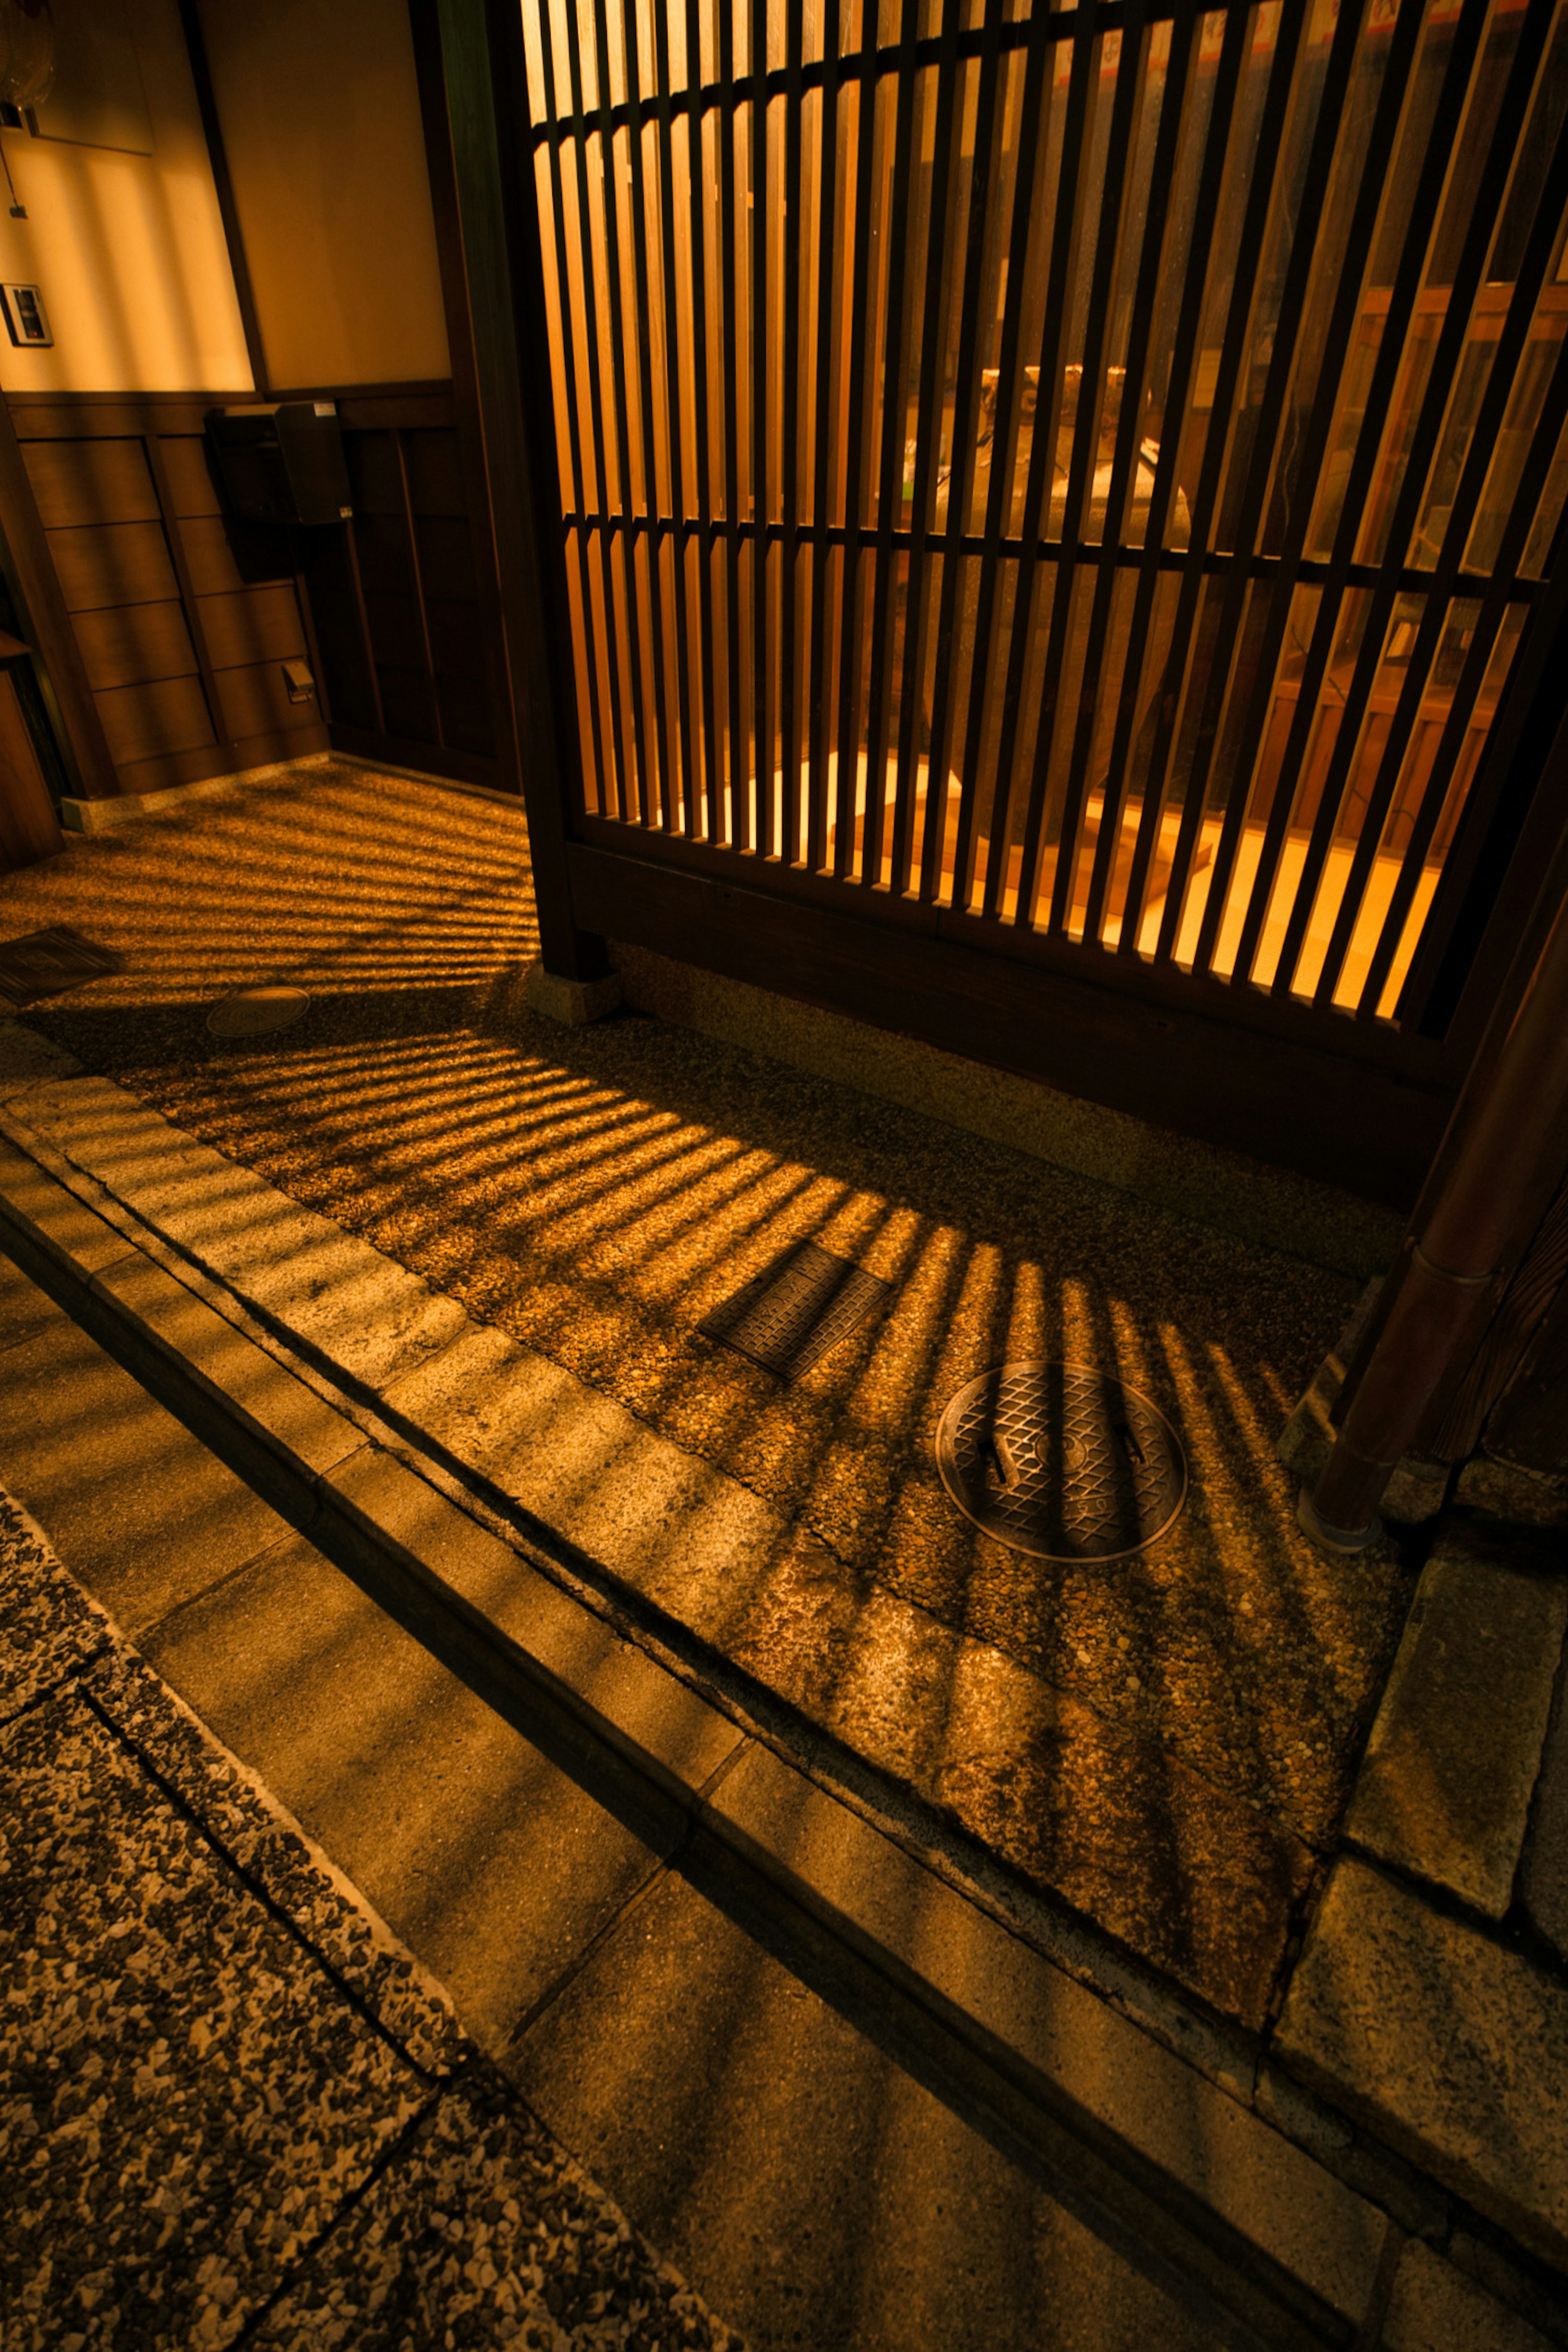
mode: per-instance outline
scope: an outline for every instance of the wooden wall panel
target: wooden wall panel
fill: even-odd
[[[300,604],[290,583],[282,582],[236,592],[199,597],[200,620],[215,670],[220,671],[245,664],[267,661],[279,665],[289,659],[309,658]]]
[[[159,503],[141,439],[117,437],[97,441],[79,440],[25,444],[24,459],[44,527],[51,530],[74,525],[160,520]]]
[[[327,731],[319,702],[290,703],[281,671],[284,660],[310,659],[310,634],[286,538],[229,531],[205,451],[204,415],[224,394],[14,399],[11,411],[26,474],[121,791],[146,792],[326,747]]]
[[[49,544],[68,608],[71,612],[140,604],[179,597],[178,585],[162,524],[154,520],[70,527],[48,532]]]
[[[259,583],[247,582],[237,559],[228,525],[220,514],[180,519],[180,535],[195,593],[199,596],[242,593]]]
[[[318,722],[315,702],[289,700],[279,663],[267,661],[217,671],[216,679],[223,719],[230,738],[237,741],[262,735],[286,737],[313,730]]]
[[[497,607],[475,552],[489,544],[488,516],[476,535],[470,512],[472,467],[465,465],[448,389],[423,385],[337,394],[356,509],[348,529],[285,532],[228,523],[206,450],[204,414],[233,394],[15,399],[11,406],[26,473],[122,790],[141,792],[325,747],[330,719],[348,750],[499,785],[494,696],[505,667]],[[318,700],[290,701],[281,665],[303,659],[318,677]]]
[[[205,748],[215,741],[215,734],[201,680],[195,675],[132,685],[99,693],[96,699],[117,769],[164,754]]]
[[[171,600],[78,613],[75,618],[76,633],[90,684],[95,690],[107,690],[152,679],[197,674],[198,667],[183,606],[177,597]]]
[[[176,518],[221,515],[221,501],[209,462],[205,435],[195,432],[162,436],[162,454]]]

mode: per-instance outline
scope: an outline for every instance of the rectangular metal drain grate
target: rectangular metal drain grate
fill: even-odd
[[[872,1314],[886,1309],[895,1286],[813,1243],[794,1244],[731,1298],[704,1319],[700,1329],[787,1380],[805,1370]]]
[[[120,955],[97,946],[67,926],[57,926],[0,943],[0,999],[17,1008],[123,968]]]

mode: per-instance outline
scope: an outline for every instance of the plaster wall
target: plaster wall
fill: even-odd
[[[8,194],[0,184],[0,278],[39,286],[55,337],[53,348],[16,348],[0,329],[0,385],[7,393],[248,390],[252,380],[209,159],[175,0],[53,0],[58,64],[56,89],[35,114],[38,136],[25,128],[0,131],[0,143],[26,219],[10,216]]]
[[[267,362],[274,390],[446,378],[449,362],[412,43],[405,0],[197,0]]]

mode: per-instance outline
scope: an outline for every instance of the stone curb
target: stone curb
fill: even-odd
[[[424,1380],[501,1335],[455,1328],[432,1293],[390,1263],[393,1319],[416,1362],[389,1386],[401,1430],[321,1367],[345,1313],[334,1270],[364,1305],[364,1271],[339,1255],[351,1238],[273,1194],[288,1229],[288,1285],[305,1328],[300,1350],[152,1220],[195,1146],[105,1081],[70,1079],[47,1063],[11,1088],[0,1128],[15,1149],[0,1159],[0,1246],[262,1495],[474,1688],[628,1823],[679,1844],[682,1871],[867,2026],[896,2041],[901,2062],[1081,2202],[1112,2238],[1132,2232],[1238,2342],[1368,2344],[1369,2304],[1391,2281],[1385,2219],[1442,2241],[1456,2219],[1452,2201],[1264,2058],[1252,2039],[1215,2026],[1092,1937],[1017,1906],[1016,1890],[963,1866],[813,1759],[803,1772],[762,1717],[700,1679],[572,1574],[577,1546],[542,1549],[407,1442]],[[30,1121],[36,1108],[131,1120],[141,1188],[134,1209]],[[217,1212],[254,1251],[257,1179],[221,1161]],[[730,1543],[742,1543],[764,1507],[742,1489],[741,1527],[723,1494],[673,1498],[713,1506]],[[360,1322],[343,1350],[386,1377],[384,1341]],[[694,1781],[689,1759],[711,1754],[730,1724],[725,1760]],[[626,1444],[659,1443],[634,1424]]]

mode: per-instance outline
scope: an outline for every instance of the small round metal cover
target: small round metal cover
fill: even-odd
[[[206,1025],[210,1033],[220,1037],[234,1039],[262,1035],[287,1027],[300,1018],[310,1003],[309,993],[297,988],[283,986],[260,986],[239,991],[214,1005],[207,1017]]]
[[[1173,1429],[1148,1398],[1091,1368],[1043,1360],[995,1365],[969,1382],[949,1402],[937,1430],[936,1456],[942,1481],[957,1507],[988,1535],[1016,1550],[1061,1562],[1115,1560],[1147,1548],[1172,1525],[1184,1501],[1188,1475],[1184,1453]]]

